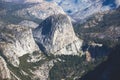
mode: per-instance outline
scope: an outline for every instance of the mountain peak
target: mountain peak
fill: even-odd
[[[78,42],[77,41],[79,42],[78,38],[75,35],[72,24],[70,19],[67,15],[61,14],[57,14],[59,15],[53,15],[49,17],[41,23],[39,27],[34,30],[34,36],[36,40],[36,41],[40,46],[40,47],[44,49],[44,52],[48,53],[52,53],[56,55],[61,54],[77,54],[77,52],[72,51],[72,53],[70,52],[63,52],[66,50],[62,51],[60,51],[66,47],[66,46],[70,45],[68,46],[72,48],[70,49],[72,49],[74,45],[75,46],[74,42]],[[74,50],[78,50],[79,52],[78,48],[76,49],[76,48]],[[73,46],[71,44],[73,43]],[[81,41],[80,44],[81,46]],[[79,48],[80,50],[80,45]]]

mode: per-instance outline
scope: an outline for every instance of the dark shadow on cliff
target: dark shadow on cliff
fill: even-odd
[[[80,79],[78,80],[120,80],[120,44],[118,45],[112,49],[112,52],[111,50],[109,57],[108,55],[108,60],[104,62],[97,67],[92,71],[88,73]]]
[[[83,46],[82,49],[84,52],[87,50],[90,52],[92,58],[96,59],[97,58],[101,57],[108,56],[110,51],[110,48],[104,45],[100,47],[98,46],[94,46],[86,44],[86,45]],[[88,49],[88,47],[89,47],[89,48]]]
[[[48,54],[45,47],[40,43],[35,42],[37,43],[39,48],[44,54],[44,55],[48,56]]]

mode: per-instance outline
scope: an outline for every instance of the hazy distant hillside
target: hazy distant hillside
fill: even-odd
[[[95,13],[104,11],[109,10],[116,8],[120,5],[120,1],[118,0],[1,0],[4,1],[8,2],[23,3],[41,3],[43,1],[51,2],[55,2],[61,7],[62,7],[65,12],[73,18],[73,19],[78,21],[79,20],[84,19]]]
[[[112,9],[118,7],[120,2],[118,1],[120,0],[45,0],[48,1],[53,1],[57,3],[58,3],[58,5],[62,7],[65,12],[69,15],[73,17],[72,18],[76,20],[80,20],[85,18],[97,12],[102,12],[103,11]]]
[[[79,25],[79,22],[76,26],[75,24],[75,30],[76,32],[79,36],[80,37],[86,40],[91,39],[96,42],[100,42],[101,44],[102,40],[105,44],[111,45],[109,44],[114,44],[114,42],[118,42],[120,39],[120,8],[116,9],[118,10],[107,11],[103,13],[98,13],[92,16],[85,22],[81,24],[81,22]],[[105,39],[105,43],[104,41]]]

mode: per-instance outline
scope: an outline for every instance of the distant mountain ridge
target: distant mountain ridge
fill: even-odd
[[[82,20],[86,18],[95,13],[100,12],[107,11],[105,10],[110,10],[116,8],[120,5],[120,0],[1,0],[4,1],[8,2],[23,3],[40,3],[44,1],[50,2],[54,2],[58,4],[58,6],[62,7],[62,8],[68,15],[72,17],[73,20],[77,21]]]
[[[118,7],[120,5],[120,1],[118,0],[45,0],[48,1],[53,1],[57,3],[58,5],[62,7],[64,11],[74,19],[77,20],[85,19],[87,17],[97,12],[100,12],[113,9]]]

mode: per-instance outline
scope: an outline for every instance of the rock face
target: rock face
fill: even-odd
[[[90,62],[92,58],[90,52],[88,51],[85,52],[86,56],[86,61]]]
[[[41,3],[33,4],[29,7],[27,8],[23,8],[21,11],[21,9],[15,12],[14,15],[18,16],[22,18],[30,19],[35,18],[42,20],[43,20],[51,15],[57,14],[61,14],[59,13],[64,14],[65,14],[61,7],[59,7],[56,3],[52,2],[48,3],[50,2],[42,1]]]
[[[0,32],[1,32],[0,35],[0,50],[2,50],[2,54],[7,58],[9,59],[7,60],[15,66],[18,66],[19,65],[19,61],[18,57],[19,57],[25,54],[29,53],[33,53],[34,51],[38,51],[39,49],[35,42],[33,38],[31,29],[28,28],[23,26],[15,25],[8,25],[7,27],[3,27]]]
[[[36,40],[36,41],[40,47],[42,51],[44,51],[46,53],[54,53],[52,54],[57,55],[60,54],[58,55],[64,54],[68,55],[71,54],[75,55],[79,53],[76,51],[81,51],[79,50],[82,44],[82,40],[80,41],[75,35],[71,22],[70,18],[68,16],[61,14],[57,14],[59,15],[54,15],[49,17],[41,23],[39,27],[35,29],[33,33],[34,37]]]
[[[39,25],[36,23],[32,21],[24,20],[25,21],[21,21],[19,24],[19,25],[29,27],[32,29],[37,28]]]
[[[0,80],[3,79],[11,79],[10,72],[8,68],[7,69],[7,65],[4,59],[0,56]]]

